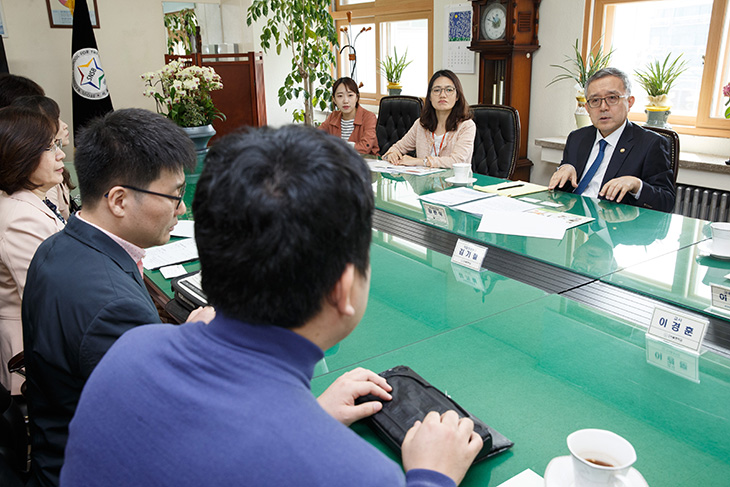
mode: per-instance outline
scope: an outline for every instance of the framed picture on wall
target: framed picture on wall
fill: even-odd
[[[73,17],[67,3],[74,3],[69,0],[46,0],[48,14],[50,26],[52,28],[72,28],[73,22]],[[96,0],[87,0],[92,28],[99,28],[99,24],[97,2]]]
[[[3,37],[7,37],[7,29],[5,25],[4,17],[4,13],[2,8],[2,4],[0,2],[0,35]]]

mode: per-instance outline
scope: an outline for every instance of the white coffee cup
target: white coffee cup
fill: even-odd
[[[454,163],[452,166],[454,173],[454,181],[459,182],[468,182],[471,176],[471,163]]]
[[[730,255],[730,223],[726,222],[716,222],[711,224],[712,238],[711,252],[714,254],[723,256]]]
[[[583,429],[575,432],[568,436],[567,441],[568,447],[571,453],[574,473],[575,487],[631,487],[627,477],[632,465],[636,460],[636,452],[632,445],[624,438],[610,431],[598,429]]]

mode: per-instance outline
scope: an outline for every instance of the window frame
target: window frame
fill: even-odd
[[[334,8],[331,13],[339,36],[341,27],[348,25],[347,11],[351,12],[352,26],[367,24],[374,24],[375,46],[375,57],[376,67],[380,66],[381,58],[382,23],[412,20],[427,20],[428,44],[428,58],[427,67],[429,75],[433,72],[433,2],[428,0],[407,0],[396,2],[389,0],[376,0],[372,2],[353,5],[341,5],[340,0],[336,0],[332,3]],[[379,74],[376,78],[376,92],[361,92],[360,103],[377,106],[383,96],[382,91],[383,77]],[[334,69],[335,79],[348,74],[339,63],[340,57],[338,52],[338,63]]]
[[[710,117],[712,101],[715,94],[713,84],[720,68],[719,63],[728,61],[719,59],[720,46],[723,39],[723,30],[725,18],[730,12],[727,12],[728,0],[713,0],[713,5],[705,54],[704,67],[700,89],[697,113],[696,117],[671,115],[668,120],[676,132],[684,134],[718,137],[730,137],[730,119]],[[613,33],[605,27],[612,24],[615,5],[619,4],[643,2],[648,0],[586,0],[582,49],[584,56],[590,48],[601,41],[603,35],[603,44],[610,47]],[[631,113],[628,119],[638,122],[645,122],[645,116]]]

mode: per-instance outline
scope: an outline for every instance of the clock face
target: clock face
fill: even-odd
[[[502,4],[497,3],[486,6],[481,19],[481,27],[483,39],[492,40],[503,39],[505,35],[507,23],[505,7]]]

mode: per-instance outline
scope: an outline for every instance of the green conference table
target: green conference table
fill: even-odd
[[[727,485],[730,442],[728,419],[730,360],[712,351],[690,358],[660,344],[646,341],[645,330],[632,321],[577,300],[570,294],[597,285],[651,295],[695,310],[702,305],[681,301],[670,289],[665,296],[651,285],[652,262],[677,261],[683,253],[691,254],[706,237],[705,222],[641,209],[631,221],[647,222],[645,229],[661,228],[644,243],[624,242],[618,237],[609,239],[617,266],[606,271],[604,266],[585,269],[576,266],[570,254],[589,245],[591,235],[608,232],[610,223],[619,228],[625,222],[611,221],[610,210],[603,229],[570,232],[562,242],[548,242],[538,239],[477,233],[478,217],[449,210],[453,227],[438,227],[425,219],[414,186],[404,178],[389,178],[373,174],[377,208],[372,253],[373,273],[369,306],[360,325],[349,337],[328,352],[316,369],[313,390],[318,393],[343,372],[359,365],[378,371],[405,363],[517,444],[511,451],[473,467],[462,485],[497,485],[529,467],[541,476],[551,458],[568,454],[565,439],[570,432],[583,427],[605,427],[626,436],[639,451],[636,466],[651,485]],[[449,257],[457,236],[486,244],[490,249],[481,273],[451,265]],[[590,210],[579,196],[546,192],[529,196],[567,202],[561,210],[577,213]],[[156,270],[144,274],[168,300],[172,295],[169,283]],[[529,283],[536,265],[552,280],[551,273],[562,272],[564,276],[548,283]],[[394,455],[365,426],[355,425],[356,431],[395,459]],[[420,182],[435,190],[447,188],[444,173]],[[686,365],[697,376],[693,381],[669,371]],[[634,277],[644,268],[646,281],[625,283],[622,276]],[[686,274],[704,265],[702,257],[689,262]],[[480,177],[480,185],[501,181]],[[197,262],[184,265],[191,271],[200,268]],[[598,207],[609,210],[616,206],[606,202]],[[520,276],[523,264],[534,266]],[[192,190],[184,198],[190,207]]]
[[[568,193],[546,191],[530,194],[525,197],[560,204],[556,210],[579,215],[596,217],[596,221],[569,229],[561,240],[483,233],[477,231],[481,217],[447,207],[448,225],[440,224],[428,219],[417,196],[453,187],[446,180],[452,170],[426,176],[401,176],[373,173],[373,186],[376,197],[375,227],[422,243],[428,247],[447,254],[451,253],[458,237],[487,246],[488,250],[483,266],[502,275],[601,309],[629,322],[646,327],[656,306],[661,305],[677,311],[686,311],[709,321],[707,347],[726,353],[730,348],[730,315],[710,307],[709,280],[730,285],[719,273],[728,267],[727,263],[711,257],[698,257],[700,248],[710,237],[708,221],[586,198]],[[475,174],[477,185],[496,184],[505,180]]]
[[[730,468],[730,359],[708,351],[695,361],[698,382],[679,376],[646,360],[660,354],[668,358],[676,353],[664,345],[646,342],[644,330],[588,306],[485,270],[477,272],[452,265],[448,256],[381,231],[374,231],[371,250],[372,276],[369,306],[359,326],[342,342],[328,351],[314,372],[313,391],[319,393],[343,372],[359,365],[378,372],[400,364],[409,365],[472,412],[516,443],[511,451],[472,467],[462,486],[495,486],[528,468],[542,475],[551,458],[568,454],[564,439],[574,430],[586,427],[608,428],[630,439],[640,456],[635,466],[651,485],[726,485]],[[398,459],[365,425],[354,425],[356,431],[392,458]],[[160,274],[146,272],[155,283],[165,284]],[[677,364],[688,358],[676,356]]]
[[[730,359],[707,351],[687,368],[695,367],[699,383],[666,370],[670,357],[678,369],[685,359],[664,345],[646,341],[644,330],[618,320],[607,314],[554,293],[466,325],[355,364],[379,372],[397,365],[408,365],[471,412],[514,442],[512,450],[473,466],[461,486],[496,486],[528,468],[542,476],[551,458],[569,454],[565,441],[570,432],[584,428],[610,429],[627,438],[636,448],[638,459],[635,466],[651,486],[728,486],[730,470]],[[398,457],[365,425],[357,424],[352,428],[396,461]],[[319,394],[345,370],[334,370],[313,380],[313,392]],[[356,348],[357,336],[346,338],[339,353],[345,353],[345,346]]]

